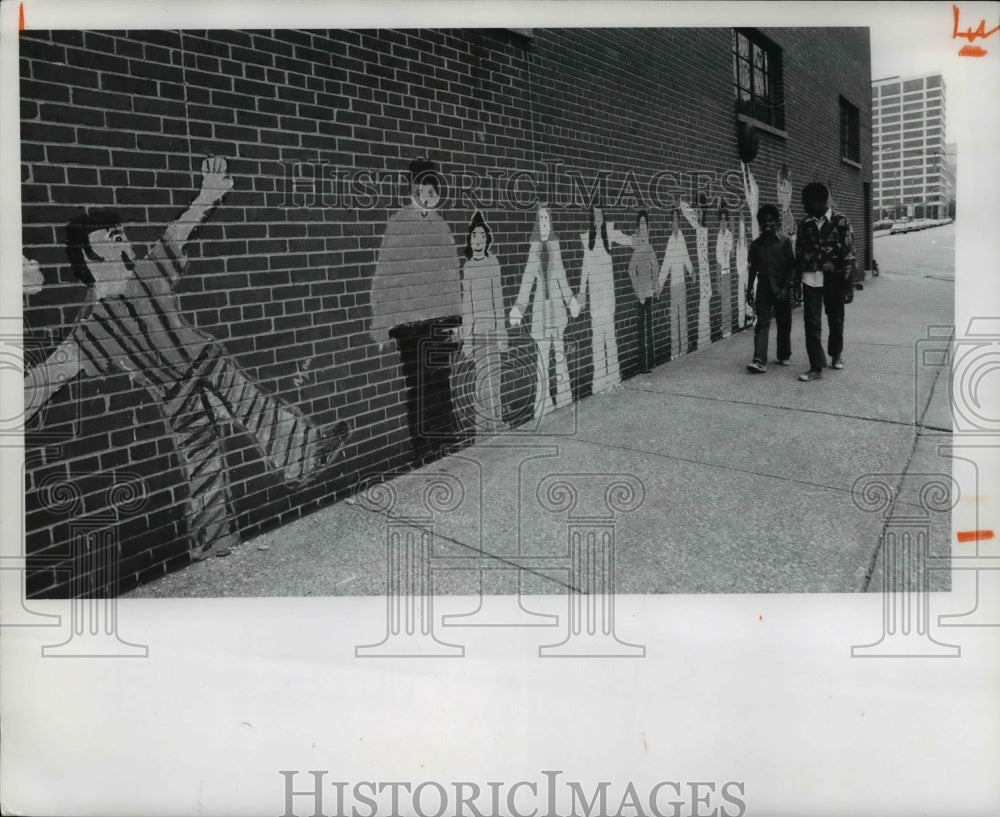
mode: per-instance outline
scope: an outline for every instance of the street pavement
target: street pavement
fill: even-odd
[[[953,323],[954,225],[909,234],[875,238],[875,255],[881,270],[847,308],[843,371],[827,370],[820,381],[801,384],[796,376],[807,368],[801,308],[794,312],[792,367],[769,365],[766,375],[748,375],[753,332],[741,332],[546,417],[536,429],[510,432],[392,480],[240,545],[229,556],[196,563],[126,594],[130,598],[266,596],[376,595],[386,592],[388,532],[420,528],[430,538],[435,565],[434,592],[443,594],[560,593],[574,580],[564,564],[570,530],[611,531],[617,593],[760,593],[875,592],[882,590],[881,543],[890,519],[925,515],[921,497],[931,474],[950,473],[950,460],[938,454],[951,429],[946,370],[922,352],[930,328]],[[951,533],[948,513],[930,513],[930,556],[948,556]],[[929,573],[931,590],[949,587],[947,570]],[[863,497],[851,493],[857,480],[866,477],[874,487]],[[887,503],[879,504],[878,484],[888,485]]]

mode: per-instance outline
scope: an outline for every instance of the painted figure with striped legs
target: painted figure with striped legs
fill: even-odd
[[[124,370],[162,406],[165,421],[173,437],[188,487],[187,512],[193,558],[225,554],[240,540],[232,505],[225,459],[224,439],[231,430],[249,435],[270,469],[292,487],[308,482],[336,459],[350,435],[350,426],[342,422],[330,428],[319,427],[296,408],[266,393],[249,380],[214,338],[187,323],[172,288],[186,268],[184,246],[191,234],[234,185],[223,158],[209,157],[202,163],[202,187],[195,200],[142,259],[138,259],[115,211],[97,210],[81,215],[67,226],[67,254],[75,276],[89,288],[89,298],[73,330],[40,368],[27,374],[25,394],[26,419],[34,415],[51,396],[80,372],[93,376]]]

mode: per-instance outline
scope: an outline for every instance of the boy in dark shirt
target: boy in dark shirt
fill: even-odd
[[[789,238],[778,234],[780,216],[776,206],[766,203],[758,211],[756,217],[762,233],[751,244],[748,251],[748,279],[746,295],[748,302],[752,297],[754,280],[759,277],[755,305],[757,320],[754,336],[754,355],[752,363],[747,365],[747,371],[753,374],[766,372],[768,339],[772,309],[777,327],[777,363],[787,367],[790,363],[791,302],[790,291],[794,276],[794,251]]]

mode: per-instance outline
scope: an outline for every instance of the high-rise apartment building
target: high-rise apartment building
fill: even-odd
[[[943,76],[933,75],[904,78],[896,76],[872,81],[873,165],[873,207],[877,218],[906,216],[936,218],[946,216],[950,197],[946,189],[945,150],[946,95]]]
[[[957,159],[957,143],[947,143],[945,146],[945,159],[943,167],[945,200],[946,200],[948,209],[946,215],[950,217],[954,217],[954,203],[956,199]]]

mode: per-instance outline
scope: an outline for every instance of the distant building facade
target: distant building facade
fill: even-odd
[[[947,216],[954,218],[955,214],[956,189],[957,171],[957,156],[958,148],[956,143],[949,143],[945,145],[945,160],[943,166],[945,197],[947,204]]]
[[[948,203],[955,194],[948,190],[948,174],[945,166],[946,90],[943,78],[940,74],[902,78],[897,76],[874,80],[872,86],[873,162],[873,204],[877,218],[902,216],[936,218],[947,216]]]

